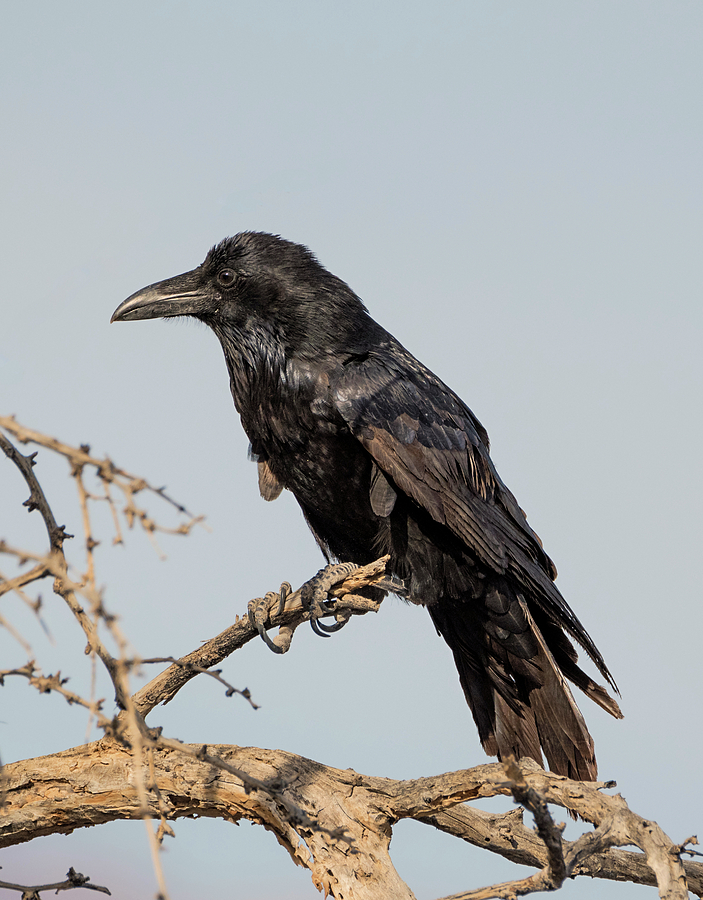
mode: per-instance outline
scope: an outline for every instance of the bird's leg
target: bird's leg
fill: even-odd
[[[268,647],[274,652],[280,654],[285,653],[289,649],[294,629],[284,626],[279,629],[279,634],[272,640],[268,635],[266,629],[266,623],[270,621],[272,615],[277,616],[283,612],[287,598],[293,592],[290,583],[284,581],[278,593],[272,591],[267,593],[264,598],[257,598],[250,601],[248,605],[248,617],[251,624],[257,631]],[[278,604],[278,608],[274,610],[274,604]]]
[[[318,620],[323,616],[329,615],[335,612],[336,601],[329,598],[329,590],[335,585],[343,581],[359,567],[354,563],[349,562],[338,564],[331,564],[322,569],[301,588],[301,599],[303,607],[310,612],[310,623],[314,632],[320,636],[326,637],[342,628],[350,618],[349,613],[339,613],[335,625],[324,625]]]
[[[393,594],[404,599],[408,599],[409,592],[403,581],[393,573],[390,577],[386,577],[378,581],[374,582],[373,587],[382,591]]]

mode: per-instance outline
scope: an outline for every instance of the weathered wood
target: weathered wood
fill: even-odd
[[[511,791],[503,766],[495,763],[430,778],[401,781],[362,775],[350,770],[339,770],[283,751],[220,745],[206,747],[206,759],[197,758],[201,746],[184,744],[180,749],[151,748],[157,796],[147,762],[142,775],[148,787],[149,813],[158,818],[162,811],[169,820],[194,816],[217,817],[234,823],[243,817],[272,831],[296,864],[309,868],[315,885],[341,900],[370,900],[380,897],[413,898],[412,892],[395,871],[388,852],[393,825],[402,818],[416,818],[519,863],[543,868],[547,851],[532,830],[523,825],[518,811],[496,816],[464,805],[463,801],[504,794]],[[115,741],[105,739],[60,753],[5,766],[6,805],[0,824],[0,848],[52,833],[63,833],[117,819],[138,819],[145,813],[138,800],[132,754]],[[618,841],[649,841],[640,831],[653,825],[632,814],[621,797],[604,795],[597,784],[585,785],[547,773],[526,759],[520,763],[526,782],[550,802],[560,804],[613,829],[614,815],[635,832],[618,834]],[[564,842],[565,858],[575,874],[650,884],[658,883],[645,855],[609,849],[577,860],[579,842]],[[690,891],[703,895],[703,864],[685,863]],[[239,770],[262,787],[247,790],[240,779],[210,762],[210,758]],[[660,896],[678,897],[669,875],[659,874]],[[670,843],[662,846],[664,860],[670,860],[674,873],[679,863]]]
[[[182,658],[179,665],[173,665],[158,675],[136,693],[133,698],[137,711],[145,718],[155,706],[170,702],[184,685],[197,674],[197,670],[186,668],[187,664],[206,669],[218,664],[227,657],[250,641],[258,637],[258,632],[245,615],[222,632]],[[379,603],[357,596],[356,592],[373,585],[384,578],[388,556],[355,570],[340,584],[330,591],[330,595],[342,599],[340,606],[354,614],[361,614],[378,609]],[[289,628],[293,630],[309,618],[309,613],[302,608],[302,587],[287,598],[284,610],[279,614],[272,610],[267,627]]]
[[[388,897],[411,900],[413,894],[396,873],[388,852],[393,825],[402,818],[412,818],[539,871],[525,878],[455,895],[451,900],[514,896],[558,888],[565,878],[582,875],[656,885],[663,900],[685,900],[688,890],[703,897],[703,864],[681,862],[682,847],[674,844],[657,824],[632,813],[622,797],[603,794],[604,784],[580,783],[544,772],[532,760],[481,765],[473,769],[409,781],[375,778],[332,768],[286,752],[227,746],[206,747],[182,744],[147,728],[143,718],[159,703],[169,702],[190,678],[214,665],[258,635],[257,627],[281,629],[269,646],[281,653],[288,648],[294,630],[311,615],[299,591],[288,595],[282,612],[275,593],[253,602],[253,625],[247,617],[172,665],[131,697],[127,675],[140,660],[131,658],[114,616],[107,614],[96,586],[92,554],[95,545],[88,510],[90,497],[81,480],[84,466],[95,466],[115,518],[116,538],[122,540],[109,485],[116,482],[125,495],[128,525],[137,518],[151,538],[155,530],[188,532],[197,518],[176,529],[163,529],[133,503],[135,494],[147,488],[173,503],[164,493],[105,461],[90,458],[88,447],[72,448],[0,417],[0,424],[23,441],[36,441],[64,455],[70,461],[79,492],[88,569],[79,581],[71,580],[62,547],[65,537],[33,472],[33,455],[25,457],[0,435],[0,447],[19,468],[31,491],[26,507],[41,511],[50,544],[45,556],[17,550],[0,541],[2,552],[36,563],[30,572],[4,583],[4,589],[19,592],[35,579],[54,576],[54,590],[66,600],[92,648],[107,668],[124,712],[110,721],[100,711],[100,701],[87,701],[69,691],[58,674],[44,676],[34,663],[0,673],[0,677],[21,674],[39,691],[54,691],[91,709],[107,736],[103,740],[46,757],[9,764],[2,772],[0,786],[0,848],[117,819],[158,818],[159,828],[147,828],[161,897],[169,896],[158,860],[158,838],[171,831],[168,821],[191,816],[217,817],[234,823],[243,817],[272,831],[296,864],[309,868],[314,884],[331,897],[355,900]],[[338,599],[333,612],[338,621],[379,609],[381,591],[365,589],[378,584],[384,590],[385,558],[354,572],[329,592]],[[467,802],[498,794],[511,795],[535,814],[542,839],[522,822],[522,809],[496,816],[468,806]],[[592,825],[574,842],[565,841],[546,804],[560,805]],[[105,624],[121,654],[112,658],[98,635],[96,621]],[[78,873],[68,874],[69,886],[89,887]],[[642,854],[618,849],[629,844],[640,847]],[[211,671],[232,692],[237,690]],[[8,885],[29,894],[30,888]]]
[[[372,900],[384,896],[407,900],[415,897],[395,871],[388,853],[391,831],[381,803],[369,803],[368,789],[357,795],[355,788],[360,778],[353,771],[344,772],[283,752],[213,745],[207,752],[231,763],[272,788],[273,796],[260,791],[246,792],[239,780],[201,761],[170,750],[153,750],[156,784],[169,819],[196,816],[218,817],[234,823],[243,817],[272,831],[296,863],[310,868],[314,884],[334,897],[346,900]],[[54,755],[12,764],[5,767],[6,805],[0,826],[0,848],[52,833],[64,833],[116,819],[139,819],[143,814],[135,788],[132,755],[115,742],[103,740]],[[316,820],[315,830],[289,820],[276,795],[287,797]],[[151,816],[159,817],[159,805],[152,787],[149,792]],[[148,766],[143,775],[149,784]]]

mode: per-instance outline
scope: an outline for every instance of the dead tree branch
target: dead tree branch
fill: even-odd
[[[110,891],[105,887],[91,883],[89,877],[77,872],[71,867],[68,872],[65,880],[61,882],[29,886],[0,881],[0,889],[22,892],[22,900],[40,900],[40,892],[53,891],[58,892],[80,888],[95,891],[110,895]]]
[[[202,669],[209,669],[259,635],[248,616],[236,619],[234,624],[186,656],[157,676],[134,695],[135,707],[144,718],[158,705],[170,702],[181,688]],[[357,569],[331,591],[332,595],[339,598],[335,609],[348,611],[352,615],[360,615],[380,609],[380,601],[363,596],[363,590],[384,581],[387,557],[383,557],[373,563]],[[287,597],[283,611],[271,613],[267,626],[289,629],[291,633],[302,623],[309,620],[311,614],[303,607],[302,598],[304,586]]]
[[[110,721],[101,711],[102,700],[87,700],[67,689],[60,672],[45,676],[32,659],[24,666],[0,671],[0,677],[21,676],[42,693],[57,692],[70,704],[84,705],[106,733],[103,740],[51,756],[11,764],[4,769],[0,847],[117,819],[144,819],[162,899],[169,900],[157,853],[164,834],[173,834],[168,822],[182,816],[209,816],[235,822],[244,817],[274,832],[295,863],[309,868],[314,885],[333,897],[361,900],[385,896],[409,900],[414,896],[395,871],[388,852],[394,824],[410,817],[513,861],[538,869],[533,876],[455,895],[445,900],[485,900],[559,889],[565,879],[580,875],[656,885],[663,900],[684,900],[688,890],[703,897],[703,864],[680,860],[695,837],[675,845],[656,823],[633,814],[622,797],[602,793],[610,784],[576,782],[544,772],[532,760],[510,761],[413,781],[397,781],[338,770],[283,751],[184,744],[146,727],[145,718],[158,704],[170,702],[191,678],[205,673],[254,705],[248,690],[234,688],[212,667],[259,635],[274,652],[287,652],[296,628],[308,620],[323,637],[346,623],[352,616],[378,610],[385,593],[400,587],[386,577],[387,557],[353,571],[350,563],[326,568],[293,593],[288,584],[249,604],[248,614],[185,657],[142,660],[132,653],[114,615],[107,612],[96,584],[90,502],[105,499],[112,509],[118,543],[122,538],[111,486],[123,491],[127,524],[139,521],[151,539],[156,530],[187,534],[197,518],[173,529],[161,528],[134,501],[138,492],[150,490],[185,514],[185,509],[159,490],[105,460],[93,458],[87,445],[76,449],[0,416],[0,426],[21,441],[38,443],[67,457],[77,486],[87,564],[83,576],[76,576],[64,553],[65,526],[59,526],[33,470],[35,453],[24,457],[0,431],[0,447],[21,473],[31,492],[24,506],[41,513],[50,543],[46,554],[27,552],[0,541],[0,550],[31,570],[0,582],[0,594],[12,591],[38,613],[41,604],[24,594],[26,585],[49,576],[86,636],[88,652],[101,660],[110,676],[121,713]],[[467,804],[500,794],[510,796],[535,817],[536,831],[523,825],[521,809],[495,816]],[[30,887],[0,882],[3,886],[36,900],[40,892],[80,887],[110,893],[71,869],[66,882]],[[547,805],[559,805],[593,826],[573,842],[565,841]],[[128,679],[135,668],[147,662],[172,664],[133,696]],[[103,488],[102,498],[91,493],[83,480],[85,467],[94,467]],[[106,628],[118,651],[110,654],[99,633]],[[641,848],[639,853],[619,849],[630,844]],[[336,623],[328,626],[320,620],[332,616]],[[273,639],[267,636],[270,628],[280,629]]]
[[[131,697],[129,675],[135,661],[115,616],[106,611],[95,577],[94,551],[98,544],[93,535],[90,512],[90,501],[106,499],[112,512],[116,530],[116,542],[122,542],[119,520],[111,492],[113,484],[121,491],[125,499],[124,515],[129,527],[137,520],[153,543],[156,531],[187,534],[199,519],[191,516],[184,507],[170,498],[163,488],[155,488],[116,466],[108,458],[100,460],[90,456],[90,448],[86,445],[76,448],[22,426],[11,417],[0,417],[0,427],[24,443],[33,442],[63,455],[69,462],[78,493],[86,557],[86,569],[82,576],[75,577],[63,550],[63,543],[70,536],[56,521],[46,496],[33,471],[36,453],[24,457],[0,430],[0,444],[5,454],[19,469],[30,490],[30,497],[24,504],[30,512],[39,510],[48,533],[49,547],[45,554],[26,552],[0,541],[0,552],[14,556],[21,566],[32,560],[35,564],[32,570],[4,583],[2,593],[12,591],[26,601],[24,586],[49,576],[53,578],[53,590],[63,599],[87,638],[87,652],[102,662],[114,686],[116,703],[125,712],[119,720],[108,720],[100,711],[100,703],[82,698],[66,689],[61,675],[43,676],[31,661],[24,667],[6,671],[5,675],[24,675],[31,685],[43,692],[54,691],[61,693],[71,703],[78,703],[89,709],[100,727],[127,746],[133,756],[135,785],[140,801],[141,817],[145,821],[155,870],[162,898],[169,900],[158,856],[159,839],[168,828],[162,812],[160,826],[156,831],[151,827],[147,790],[143,770],[152,749],[146,726]],[[140,491],[151,491],[190,518],[176,528],[162,528],[134,500]],[[84,484],[85,467],[92,467],[103,486],[103,497],[92,495]],[[117,647],[117,656],[111,655],[100,635],[100,626],[105,628]],[[28,643],[18,636],[25,649],[29,650]]]
[[[184,816],[210,816],[234,822],[244,817],[274,832],[295,862],[310,869],[314,883],[335,897],[362,900],[384,896],[410,899],[413,895],[394,870],[388,851],[393,825],[402,818],[413,818],[431,824],[511,860],[543,869],[550,855],[535,833],[523,825],[518,811],[498,816],[474,809],[465,802],[498,795],[511,795],[514,785],[498,762],[435,777],[403,781],[366,776],[350,770],[338,770],[286,752],[218,745],[209,747],[204,755],[199,745],[154,748],[151,773],[143,762],[149,813],[158,818],[166,807],[169,821]],[[104,740],[53,755],[6,766],[6,808],[0,828],[0,848],[50,833],[61,833],[111,820],[142,818],[142,802],[134,785],[134,757],[114,740]],[[566,873],[658,885],[662,898],[683,898],[687,877],[689,891],[703,896],[703,864],[679,861],[680,848],[658,831],[656,851],[652,844],[653,824],[630,812],[623,798],[602,793],[603,784],[585,784],[547,773],[527,759],[519,765],[524,783],[546,801],[573,811],[598,827],[574,842],[563,841]],[[617,833],[617,844],[644,845],[644,854],[606,849]],[[494,889],[460,894],[457,898],[509,896]],[[590,836],[607,829],[606,846]],[[290,815],[293,809],[302,810],[303,817]],[[215,758],[226,767],[212,765]]]
[[[82,445],[77,448],[35,430],[26,427],[17,422],[13,416],[0,416],[0,427],[15,437],[21,444],[33,443],[53,451],[66,458],[72,467],[80,469],[87,466],[95,469],[98,476],[105,485],[115,484],[124,494],[132,521],[139,520],[147,530],[161,531],[167,533],[188,533],[197,522],[201,521],[202,517],[193,516],[183,505],[168,495],[164,486],[158,489],[141,477],[136,476],[117,466],[107,457],[100,459],[91,455],[89,445]],[[141,491],[153,493],[175,508],[180,513],[188,517],[191,521],[176,528],[165,528],[154,523],[145,511],[136,507],[132,499]]]

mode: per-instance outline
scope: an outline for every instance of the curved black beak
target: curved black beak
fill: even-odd
[[[113,313],[110,322],[129,321],[164,317],[196,315],[204,311],[210,300],[202,285],[201,276],[197,269],[148,286],[136,292],[121,303]]]

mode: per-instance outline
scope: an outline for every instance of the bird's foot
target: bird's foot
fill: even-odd
[[[326,625],[319,621],[324,616],[335,614],[336,600],[329,598],[329,591],[333,586],[342,582],[359,567],[354,563],[349,562],[338,564],[331,564],[322,569],[301,588],[301,599],[303,607],[310,612],[310,623],[314,632],[320,636],[326,637],[339,630],[346,624],[350,617],[350,611],[338,611],[335,616],[336,620],[335,625]]]
[[[251,624],[258,632],[262,639],[273,652],[280,654],[286,653],[290,646],[293,630],[284,626],[279,629],[279,634],[272,640],[268,635],[266,627],[272,616],[278,616],[283,612],[287,598],[293,592],[290,583],[284,581],[278,593],[271,591],[266,594],[264,598],[257,598],[250,601],[248,605],[248,617]]]

